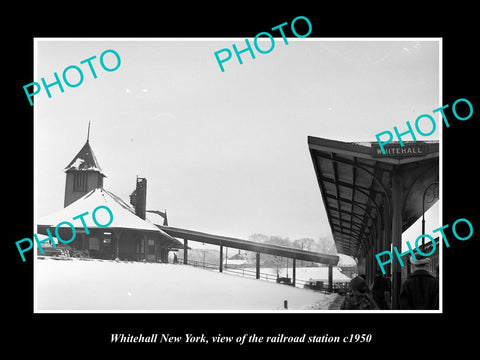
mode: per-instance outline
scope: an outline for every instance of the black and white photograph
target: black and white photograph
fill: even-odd
[[[25,343],[22,332],[35,333],[32,346],[52,354],[79,348],[112,355],[127,349],[162,356],[170,350],[204,349],[206,355],[229,348],[243,350],[266,348],[282,352],[286,346],[318,354],[340,354],[344,349],[373,354],[377,346],[410,350],[426,344],[442,347],[451,340],[471,345],[473,334],[460,325],[474,314],[469,301],[474,291],[477,221],[475,202],[475,126],[478,108],[469,21],[454,29],[438,20],[429,23],[416,11],[372,17],[355,17],[350,23],[335,12],[285,10],[262,14],[194,17],[164,14],[153,21],[143,18],[136,22],[97,17],[82,31],[39,24],[18,37],[18,59],[10,71],[15,97],[8,105],[18,109],[18,118],[11,122],[17,129],[3,133],[15,141],[5,171],[10,182],[6,190],[12,221],[7,227],[7,255],[11,268],[7,286],[18,321],[9,320],[11,343]],[[326,14],[342,21],[327,27]]]
[[[36,145],[36,198],[38,245],[35,256],[36,307],[38,311],[220,311],[439,310],[438,284],[414,304],[400,304],[400,285],[411,271],[407,254],[403,258],[408,265],[401,268],[394,258],[383,276],[375,255],[396,246],[401,254],[422,232],[422,218],[431,232],[439,226],[439,131],[427,137],[411,132],[384,146],[395,154],[381,154],[374,134],[397,127],[407,131],[406,118],[424,134],[433,130],[430,121],[416,118],[440,107],[441,39],[296,39],[266,39],[256,42],[259,48],[274,48],[269,54],[261,54],[244,39],[37,39],[36,44],[36,77],[42,76],[44,94],[35,95]],[[232,50],[244,63],[231,59],[221,72],[213,54],[220,49],[228,49],[242,46],[248,51]],[[442,271],[436,254],[425,270],[434,281]],[[364,292],[353,296],[352,284]],[[62,74],[58,83],[53,83],[55,72]]]

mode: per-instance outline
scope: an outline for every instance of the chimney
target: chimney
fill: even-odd
[[[147,182],[146,178],[139,178],[137,175],[136,182],[136,188],[130,196],[130,203],[134,206],[136,215],[145,220],[146,216],[146,192]]]

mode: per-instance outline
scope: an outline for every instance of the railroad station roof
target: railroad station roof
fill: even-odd
[[[357,258],[362,258],[375,242],[378,236],[377,228],[385,219],[384,208],[390,211],[392,199],[392,177],[394,173],[402,175],[402,232],[409,228],[423,213],[423,195],[426,188],[439,179],[439,141],[419,142],[405,142],[403,147],[396,141],[385,146],[387,154],[383,155],[377,142],[366,143],[346,142],[308,136],[308,144],[310,153],[329,222],[338,253],[344,254]],[[435,200],[425,204],[425,211],[435,203]]]
[[[77,232],[84,229],[81,219],[71,220],[75,217],[88,211],[88,215],[82,217],[88,229],[96,229],[100,228],[93,220],[92,214],[95,209],[100,206],[105,206],[109,208],[113,216],[112,223],[103,229],[107,230],[110,229],[139,231],[159,235],[169,247],[184,248],[180,242],[161,230],[153,223],[148,220],[144,220],[136,215],[133,208],[119,197],[111,192],[103,188],[97,188],[90,191],[82,197],[61,210],[37,219],[37,225],[38,233],[46,235],[46,228],[53,229],[59,224],[66,221],[73,224]],[[96,219],[99,224],[108,224],[110,217],[106,210],[96,212]],[[66,223],[59,228],[69,228]]]
[[[96,171],[105,177],[106,177],[102,170],[90,144],[88,140],[81,149],[65,168],[65,173],[72,170],[83,171]]]

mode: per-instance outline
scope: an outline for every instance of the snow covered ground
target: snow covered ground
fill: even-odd
[[[84,260],[78,259],[58,260],[52,258],[36,259],[35,267],[36,307],[37,311],[170,311],[274,311],[283,309],[284,300],[288,301],[288,310],[328,309],[329,304],[334,301],[336,294],[325,294],[307,289],[300,289],[285,285],[202,269],[184,265],[132,262],[119,262],[103,260]]]

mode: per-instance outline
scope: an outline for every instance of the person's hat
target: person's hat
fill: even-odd
[[[350,286],[352,290],[358,291],[366,285],[365,281],[362,277],[358,276],[354,278],[353,278],[350,283]]]
[[[414,260],[412,256],[410,256],[410,263],[416,266],[425,266],[430,264],[431,260],[428,258],[417,259],[416,261]]]

